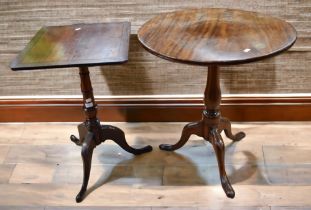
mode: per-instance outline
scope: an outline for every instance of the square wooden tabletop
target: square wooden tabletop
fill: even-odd
[[[128,59],[129,39],[130,31],[130,22],[112,22],[110,23],[76,24],[72,25],[42,27],[36,34],[28,44],[12,62],[10,66],[12,70],[29,70],[36,69],[57,68],[70,67],[93,66],[108,64],[113,64],[126,62]]]

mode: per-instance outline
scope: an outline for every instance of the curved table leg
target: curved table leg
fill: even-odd
[[[162,150],[171,151],[176,150],[182,147],[189,139],[192,134],[202,137],[203,133],[202,135],[203,124],[202,121],[197,121],[199,122],[193,122],[188,124],[184,126],[180,139],[177,143],[173,145],[167,144],[163,144],[159,145],[159,148]]]
[[[234,198],[235,197],[235,193],[230,183],[225,170],[225,163],[224,165],[225,158],[225,154],[224,143],[222,139],[220,134],[218,133],[216,129],[212,129],[209,133],[209,139],[208,139],[213,146],[217,159],[218,163],[219,171],[221,182],[223,189],[228,197],[230,198]]]
[[[231,124],[229,120],[229,119],[222,117],[221,116],[219,128],[220,128],[220,133],[222,129],[223,130],[224,130],[226,136],[230,139],[234,141],[239,141],[245,137],[247,135],[243,132],[238,132],[237,134],[233,135],[231,129]]]
[[[84,142],[82,145],[82,147],[81,154],[83,162],[83,181],[82,186],[80,191],[77,195],[76,198],[76,202],[80,202],[83,200],[87,187],[89,179],[91,167],[91,165],[93,150],[96,146],[94,136],[94,134],[90,132],[88,132],[84,140]]]
[[[126,141],[125,135],[123,131],[120,129],[114,126],[108,125],[102,125],[101,127],[104,139],[104,140],[109,139],[113,141],[126,151],[135,155],[137,155],[152,151],[152,147],[150,145],[140,148],[137,149],[130,146]]]

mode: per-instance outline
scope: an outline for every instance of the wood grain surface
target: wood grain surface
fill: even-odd
[[[226,165],[230,179],[234,184],[238,196],[233,200],[226,198],[219,187],[218,171],[212,147],[205,144],[201,138],[193,136],[186,146],[178,152],[169,153],[158,150],[157,146],[162,142],[172,143],[178,139],[184,123],[113,123],[123,129],[130,144],[137,146],[151,143],[155,151],[136,158],[108,140],[94,152],[90,184],[92,189],[83,203],[77,205],[73,198],[81,183],[82,178],[80,148],[68,143],[70,134],[77,133],[76,129],[77,123],[36,123],[0,124],[0,197],[0,210],[7,210],[122,210],[259,210],[310,210],[311,206],[310,194],[311,174],[311,143],[308,137],[311,136],[311,122],[273,123],[233,123],[233,130],[244,130],[248,135],[244,141],[232,144],[225,137],[226,155]]]
[[[77,67],[84,66],[94,66],[126,62],[128,59],[128,55],[130,28],[130,22],[112,22],[110,23],[79,24],[60,26],[49,26],[41,28],[18,56],[12,61],[11,66],[12,70],[26,70],[52,68]]]
[[[204,9],[193,9],[161,14],[153,18],[144,24],[138,31],[138,38],[145,48],[155,55],[169,60],[174,61],[192,64],[206,65],[211,64],[239,64],[259,60],[263,58],[271,56],[287,49],[294,44],[296,37],[296,31],[291,25],[279,19],[263,14],[239,10],[212,8],[206,8]]]

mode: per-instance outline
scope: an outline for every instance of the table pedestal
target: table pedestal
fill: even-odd
[[[188,140],[192,134],[202,137],[213,145],[218,162],[220,177],[222,186],[228,198],[234,198],[235,193],[230,183],[226,174],[224,160],[225,162],[225,152],[224,143],[220,134],[224,130],[227,137],[234,141],[238,141],[245,137],[245,132],[240,132],[235,135],[232,134],[231,129],[231,124],[229,120],[225,118],[221,117],[220,110],[221,94],[219,78],[219,71],[218,66],[214,65],[210,65],[208,68],[208,74],[206,87],[204,95],[204,99],[205,109],[203,112],[202,120],[195,122],[187,124],[183,129],[182,134],[180,140],[176,144],[172,145],[166,144],[162,144],[159,146],[161,150],[172,151],[181,148]]]
[[[78,138],[73,135],[70,136],[71,141],[82,147],[81,155],[83,162],[83,168],[84,174],[83,179],[83,183],[80,191],[76,197],[76,201],[80,203],[83,199],[87,188],[90,173],[93,150],[96,146],[108,139],[113,141],[126,151],[135,155],[138,155],[143,153],[152,151],[152,147],[149,145],[139,149],[135,149],[127,144],[124,133],[121,129],[110,125],[100,125],[100,121],[97,117],[97,106],[95,102],[88,68],[86,67],[80,67],[81,89],[83,96],[83,106],[85,113],[86,117],[86,121],[78,126],[79,138]]]

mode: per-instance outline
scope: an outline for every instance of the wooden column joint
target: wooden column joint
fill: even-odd
[[[97,105],[94,98],[92,85],[91,82],[88,67],[80,67],[79,69],[79,73],[81,81],[81,90],[83,97],[83,108],[87,119],[85,120],[96,120],[97,118]]]

